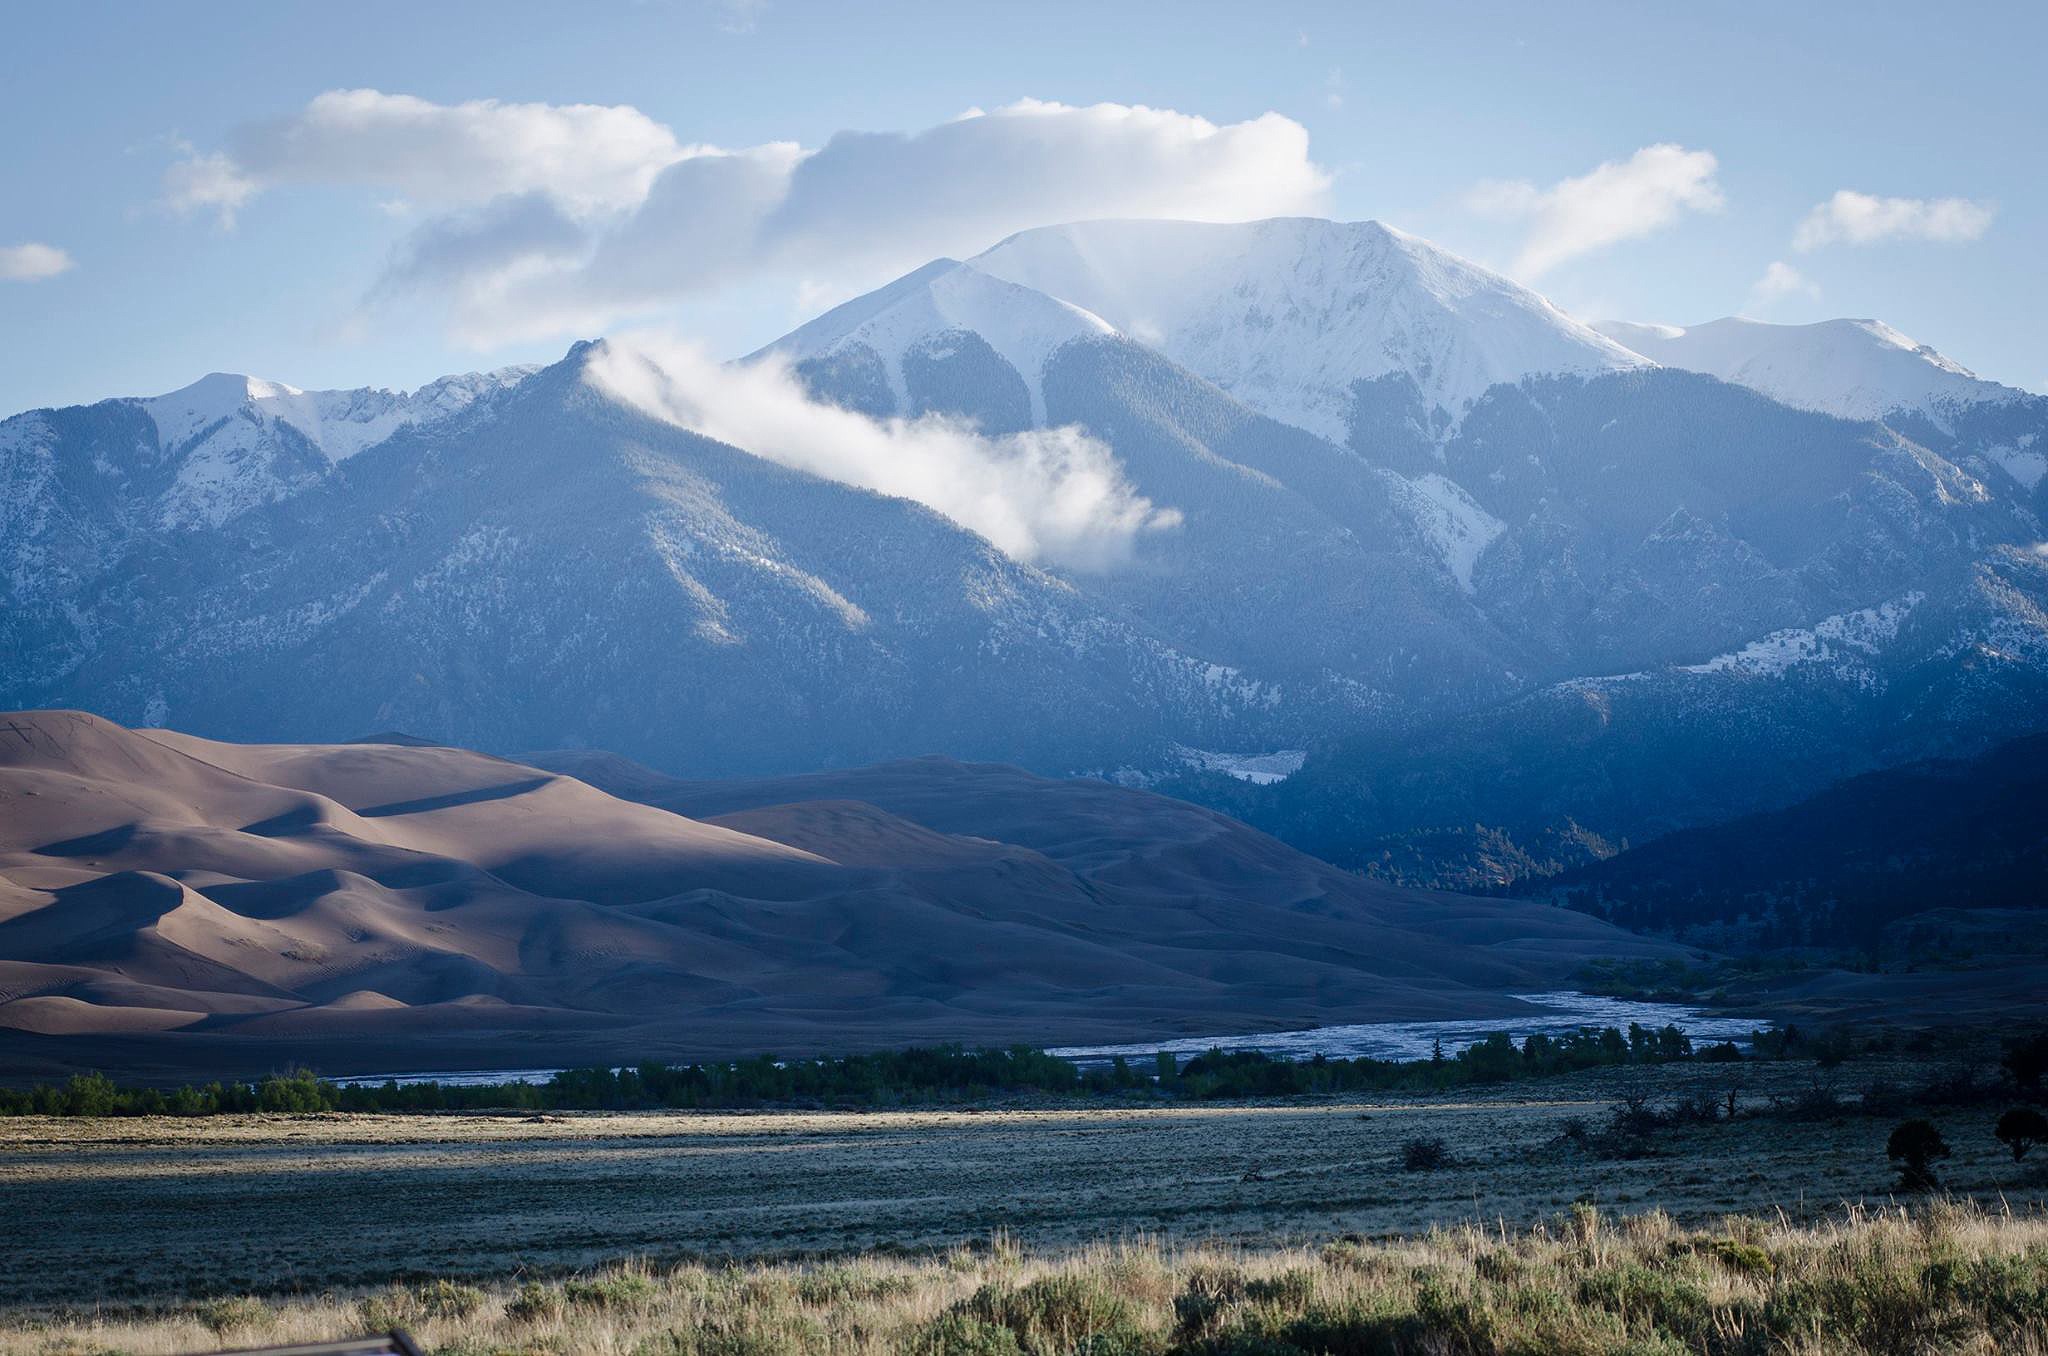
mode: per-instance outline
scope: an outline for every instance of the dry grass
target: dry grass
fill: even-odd
[[[227,1117],[204,1120],[0,1120],[0,1193],[14,1237],[35,1239],[35,1266],[0,1265],[0,1312],[31,1305],[136,1303],[174,1297],[364,1288],[439,1278],[470,1282],[596,1270],[633,1255],[658,1263],[809,1258],[865,1252],[939,1253],[1002,1229],[1037,1250],[1143,1233],[1183,1244],[1277,1247],[1344,1235],[1403,1236],[1477,1220],[1523,1225],[1556,1216],[1584,1196],[1619,1214],[1660,1207],[1687,1225],[1783,1208],[1795,1221],[1889,1198],[1897,1176],[1883,1155],[1891,1118],[1853,1117],[1811,1124],[1758,1117],[1657,1131],[1642,1156],[1616,1161],[1566,1133],[1575,1121],[1601,1126],[1626,1080],[1604,1074],[1493,1094],[1364,1103],[829,1113],[575,1115],[543,1124],[492,1116]],[[1932,1113],[1956,1154],[1940,1166],[1946,1189],[1990,1203],[2040,1199],[2045,1179],[2034,1161],[2016,1165],[1991,1133],[1995,1108]],[[1806,1084],[1811,1066],[1674,1072],[1656,1085],[1660,1103],[1744,1077],[1748,1102]],[[1404,1145],[1415,1138],[1442,1140],[1450,1161],[1432,1172],[1404,1169]]]
[[[0,1122],[0,1356],[183,1353],[408,1326],[436,1352],[726,1356],[836,1352],[971,1356],[1357,1353],[1983,1351],[2048,1353],[2048,1221],[2039,1166],[2012,1162],[1983,1106],[1932,1112],[1956,1153],[1940,1167],[1949,1198],[1902,1214],[1882,1149],[1892,1118],[1850,1115],[1812,1122],[1762,1115],[1658,1129],[1640,1157],[1603,1157],[1574,1124],[1603,1122],[1630,1077],[1606,1071],[1517,1091],[1379,1102],[825,1113],[575,1115],[538,1124],[515,1117],[358,1116]],[[1652,1089],[1659,1104],[1723,1091],[1732,1077],[1751,1110],[1807,1086],[1811,1066],[1677,1070]],[[1404,1145],[1440,1138],[1449,1160],[1431,1172],[1407,1170]],[[1903,1067],[1882,1072],[1901,1086],[1921,1075]]]
[[[435,1353],[548,1353],[560,1356],[723,1356],[905,1353],[914,1356],[1179,1356],[1295,1356],[1299,1353],[1613,1353],[2048,1352],[2048,1218],[1938,1201],[1918,1210],[1851,1211],[1820,1224],[1732,1216],[1709,1230],[1686,1230],[1660,1212],[1610,1219],[1587,1207],[1526,1231],[1461,1227],[1388,1243],[1339,1241],[1317,1248],[1250,1250],[1144,1240],[1027,1254],[1003,1239],[921,1260],[868,1256],[827,1264],[625,1266],[579,1277],[476,1288],[450,1283],[271,1301],[234,1296],[145,1315],[17,1320],[0,1330],[0,1354],[129,1353],[139,1356],[322,1338],[399,1322]]]

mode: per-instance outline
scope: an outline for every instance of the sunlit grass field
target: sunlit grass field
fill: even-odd
[[[1298,1353],[2048,1352],[2048,1218],[1938,1200],[1913,1208],[1853,1209],[1811,1224],[1735,1215],[1706,1228],[1685,1228],[1661,1211],[1614,1217],[1584,1205],[1531,1229],[1465,1226],[1382,1243],[1340,1238],[1318,1246],[1260,1249],[1142,1239],[1038,1253],[1002,1238],[917,1259],[867,1254],[822,1263],[630,1265],[564,1278],[478,1285],[442,1280],[345,1295],[285,1298],[221,1297],[150,1314],[17,1321],[0,1335],[5,1352],[133,1352],[136,1356],[325,1338],[341,1333],[403,1325],[434,1353],[675,1353],[679,1356],[768,1356],[772,1353],[918,1353],[928,1356],[1011,1356],[1015,1353],[1289,1356]]]

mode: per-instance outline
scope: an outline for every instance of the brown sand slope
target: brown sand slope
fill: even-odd
[[[687,784],[601,754],[537,755],[528,766],[453,748],[396,743],[246,747],[118,726],[78,712],[0,714],[0,1073],[86,1064],[134,1071],[263,1067],[298,1058],[326,1070],[534,1066],[600,1059],[839,1049],[918,1041],[1046,1041],[1254,1030],[1335,1021],[1508,1013],[1513,992],[1561,986],[1587,957],[1660,949],[1580,916],[1541,906],[1392,889],[1337,871],[1219,815],[1147,793],[936,759],[766,782]]]

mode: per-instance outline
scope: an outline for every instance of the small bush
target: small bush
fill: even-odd
[[[481,1289],[443,1279],[417,1287],[394,1286],[363,1298],[358,1306],[366,1328],[375,1331],[415,1327],[423,1320],[433,1318],[467,1318],[482,1308],[485,1297]]]
[[[1648,1095],[1640,1092],[1628,1092],[1609,1108],[1610,1134],[1615,1138],[1641,1139],[1667,1124],[1667,1117],[1650,1105]]]
[[[1516,1282],[1528,1273],[1528,1265],[1513,1252],[1503,1249],[1497,1249],[1479,1254],[1473,1258],[1474,1271],[1481,1279],[1496,1285],[1506,1285]]]
[[[956,1310],[942,1315],[923,1330],[912,1345],[912,1351],[918,1356],[1023,1356],[1016,1334],[1007,1327]]]
[[[1769,1276],[1775,1272],[1776,1264],[1767,1250],[1754,1243],[1724,1237],[1711,1240],[1706,1246],[1705,1251],[1733,1271],[1752,1276]]]
[[[654,1297],[658,1288],[651,1278],[639,1272],[623,1271],[602,1276],[568,1281],[563,1287],[563,1295],[568,1304],[585,1308],[631,1310],[645,1307]]]
[[[1375,1255],[1357,1240],[1348,1238],[1335,1240],[1325,1245],[1320,1254],[1321,1262],[1330,1269],[1363,1271],[1371,1268]]]
[[[1092,1276],[1059,1273],[1041,1278],[1013,1291],[987,1285],[957,1307],[964,1315],[1008,1329],[1026,1353],[1050,1353],[1080,1350],[1107,1351],[1138,1340],[1134,1313],[1126,1301]]]
[[[1441,1138],[1413,1138],[1404,1142],[1401,1153],[1402,1166],[1409,1171],[1436,1171],[1452,1164],[1452,1157]]]
[[[560,1317],[566,1307],[566,1299],[561,1289],[534,1282],[521,1284],[506,1305],[506,1315],[515,1321],[536,1323],[549,1321]]]
[[[201,1303],[194,1309],[194,1315],[201,1324],[217,1335],[221,1335],[258,1324],[268,1316],[268,1310],[261,1300],[246,1296],[220,1298]]]
[[[831,1266],[798,1275],[792,1285],[795,1299],[807,1305],[823,1305],[872,1300],[908,1292],[912,1287],[908,1277],[877,1272],[863,1267]]]
[[[1244,1290],[1246,1299],[1252,1302],[1297,1309],[1306,1305],[1315,1292],[1316,1278],[1313,1272],[1306,1268],[1292,1268],[1268,1277],[1257,1277],[1246,1280]]]

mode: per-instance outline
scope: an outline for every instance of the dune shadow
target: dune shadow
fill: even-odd
[[[555,780],[552,774],[524,780],[358,809],[355,813],[364,818],[389,817],[420,813],[463,805],[510,798],[533,791]]]
[[[321,898],[342,888],[343,883],[339,872],[332,868],[321,869],[278,880],[224,882],[197,887],[199,893],[224,908],[246,918],[270,920],[291,916],[304,910]]]
[[[98,832],[33,848],[35,854],[56,857],[85,857],[117,852],[129,845],[137,833],[139,824],[133,822]]]
[[[303,833],[319,826],[322,822],[321,806],[309,803],[271,817],[243,826],[240,832],[258,836],[281,837]]]

